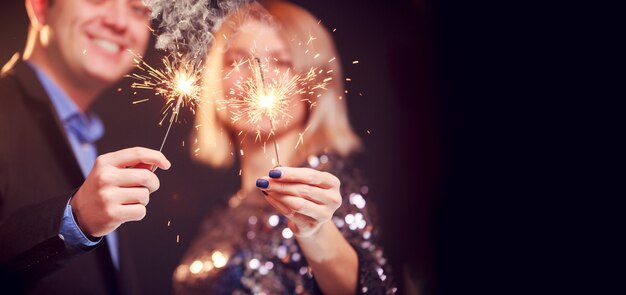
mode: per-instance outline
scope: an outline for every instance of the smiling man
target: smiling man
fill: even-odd
[[[89,109],[96,98],[131,69],[133,56],[127,50],[143,54],[149,41],[149,11],[140,0],[25,0],[30,22],[27,44],[21,59],[17,53],[2,69],[0,81],[0,284],[2,292],[39,294],[126,294],[138,289],[133,284],[123,233],[117,230],[122,223],[144,219],[150,194],[159,188],[159,179],[147,168],[154,165],[167,170],[171,164],[160,152],[140,147],[131,148],[98,156],[95,143],[104,133],[102,122]]]

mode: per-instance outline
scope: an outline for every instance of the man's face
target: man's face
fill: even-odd
[[[138,54],[143,54],[147,46],[150,35],[149,24],[149,9],[139,0],[53,0],[49,6],[46,15],[47,32],[42,33],[42,39],[51,62],[64,69],[70,78],[87,79],[98,83],[109,84],[114,83],[132,68],[133,57],[128,51],[129,49]]]

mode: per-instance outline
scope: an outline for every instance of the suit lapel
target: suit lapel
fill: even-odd
[[[96,252],[97,258],[99,262],[103,267],[105,269],[109,269],[112,271],[103,271],[104,278],[108,289],[108,294],[122,294],[122,293],[119,287],[120,285],[118,279],[118,272],[113,265],[108,244],[105,237],[100,243]]]
[[[39,122],[38,126],[42,128],[49,144],[47,148],[53,149],[58,162],[65,167],[64,171],[74,187],[79,187],[84,180],[81,169],[74,154],[64,127],[57,114],[47,94],[33,70],[24,61],[18,61],[13,68],[16,77],[25,95],[26,103],[34,116]],[[49,123],[54,121],[54,125]]]
[[[131,254],[130,249],[128,232],[126,227],[122,226],[117,229],[116,230],[118,238],[118,246],[120,262],[120,270],[118,273],[118,279],[120,283],[120,287],[124,288],[122,293],[127,294],[141,294],[140,290],[140,286],[138,284],[138,276],[136,272]]]

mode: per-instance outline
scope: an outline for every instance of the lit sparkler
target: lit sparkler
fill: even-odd
[[[136,67],[142,71],[126,76],[138,81],[132,83],[131,87],[137,89],[145,89],[155,91],[155,95],[162,96],[166,102],[163,112],[163,117],[159,123],[160,126],[169,114],[169,124],[159,150],[162,151],[172,125],[177,120],[181,107],[189,107],[192,113],[195,113],[195,107],[200,101],[201,79],[201,75],[203,68],[199,62],[188,62],[176,59],[172,62],[167,56],[162,59],[163,69],[159,70],[149,65],[138,55],[131,52],[135,57],[134,61]]]
[[[247,60],[236,64],[233,70],[239,71],[242,64],[247,63],[252,75],[244,80],[239,80],[234,83],[234,88],[227,92],[227,99],[224,103],[231,107],[231,119],[233,123],[243,119],[248,124],[256,127],[256,140],[261,139],[261,132],[260,121],[266,118],[271,122],[268,137],[272,136],[277,164],[280,165],[275,135],[276,122],[293,118],[289,113],[291,103],[290,99],[293,95],[302,94],[314,95],[316,91],[325,89],[331,77],[319,81],[318,76],[322,72],[313,67],[303,74],[297,73],[291,69],[282,70],[277,67],[272,69],[269,62],[263,65],[258,57],[252,56]],[[307,98],[302,100],[308,102],[311,107],[315,105],[315,102]],[[270,79],[266,79],[264,72],[274,73]],[[229,76],[230,72],[225,77]]]

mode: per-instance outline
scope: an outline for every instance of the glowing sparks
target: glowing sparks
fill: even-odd
[[[144,102],[150,100],[148,99],[141,99],[143,100],[138,100],[131,102],[134,104],[136,104]]]
[[[313,41],[317,39],[318,38],[313,37],[315,36],[309,35],[309,38],[307,42],[307,45],[310,45]]]
[[[178,77],[176,79],[176,84],[175,91],[182,95],[188,96],[192,94],[194,85],[192,84],[195,82],[193,78],[186,75],[188,74],[183,72],[179,73]]]
[[[303,132],[299,133],[298,134],[299,137],[297,142],[294,148],[294,149],[298,149],[297,148],[300,144],[304,144],[304,135],[308,130],[310,126],[307,126]]]
[[[248,60],[242,59],[241,59],[237,61],[233,61],[232,65],[231,63],[232,69],[232,70],[227,73],[224,77],[224,79],[228,79],[230,75],[233,71],[240,72],[241,70],[241,66],[246,65],[244,64],[248,63]]]
[[[271,61],[281,64],[277,58],[266,58],[263,64],[258,57],[252,56],[246,60],[234,62],[230,71],[223,77],[227,80],[234,71],[239,72],[243,70],[242,65],[247,64],[250,73],[252,73],[249,77],[233,82],[233,88],[224,92],[227,94],[224,103],[229,107],[231,114],[231,119],[233,123],[244,120],[246,124],[256,127],[255,140],[261,140],[262,130],[268,133],[267,139],[275,133],[275,124],[286,122],[293,117],[288,113],[295,103],[301,103],[292,101],[292,97],[299,95],[308,95],[314,98],[317,91],[325,90],[332,77],[322,79],[317,76],[326,72],[312,67],[308,71],[300,73],[290,68],[273,67]],[[269,119],[271,127],[269,131],[262,128],[260,122],[265,119]],[[280,165],[278,157],[278,147],[274,141],[276,156],[276,162]],[[314,99],[304,99],[300,101],[307,102],[311,105],[315,105]],[[311,35],[309,41],[316,40]]]
[[[170,114],[169,125],[159,150],[162,151],[165,142],[169,133],[172,123],[178,119],[179,112],[182,107],[187,107],[195,114],[195,107],[200,102],[201,76],[203,69],[199,61],[197,62],[174,59],[170,62],[170,58],[166,57],[162,59],[163,69],[159,70],[149,65],[138,55],[129,50],[134,56],[135,65],[141,72],[125,76],[137,81],[132,83],[131,87],[137,89],[143,89],[155,91],[155,95],[162,96],[166,104],[163,110],[164,115],[159,124],[161,125],[167,116]],[[149,99],[133,101],[134,104],[146,101]]]
[[[253,74],[251,78],[241,81],[236,81],[235,88],[230,91],[234,96],[227,99],[226,103],[231,106],[232,121],[236,122],[243,119],[249,124],[254,125],[258,125],[263,118],[268,118],[273,121],[291,117],[288,112],[289,104],[290,106],[289,98],[293,95],[303,91],[297,87],[303,83],[299,75],[291,75],[289,69],[283,73],[276,73],[276,76],[266,85],[263,75],[263,67],[257,58],[251,58],[247,62]],[[236,67],[235,70],[240,71]]]
[[[146,89],[155,91],[156,95],[163,96],[167,103],[167,110],[172,109],[177,103],[177,99],[182,97],[182,106],[189,106],[192,110],[200,102],[200,93],[201,87],[200,82],[200,78],[203,68],[197,63],[174,60],[175,64],[166,57],[161,60],[164,66],[163,70],[159,70],[149,65],[139,56],[135,55],[134,61],[137,68],[141,70],[141,73],[134,73],[127,76],[136,80],[130,87],[137,89]]]

